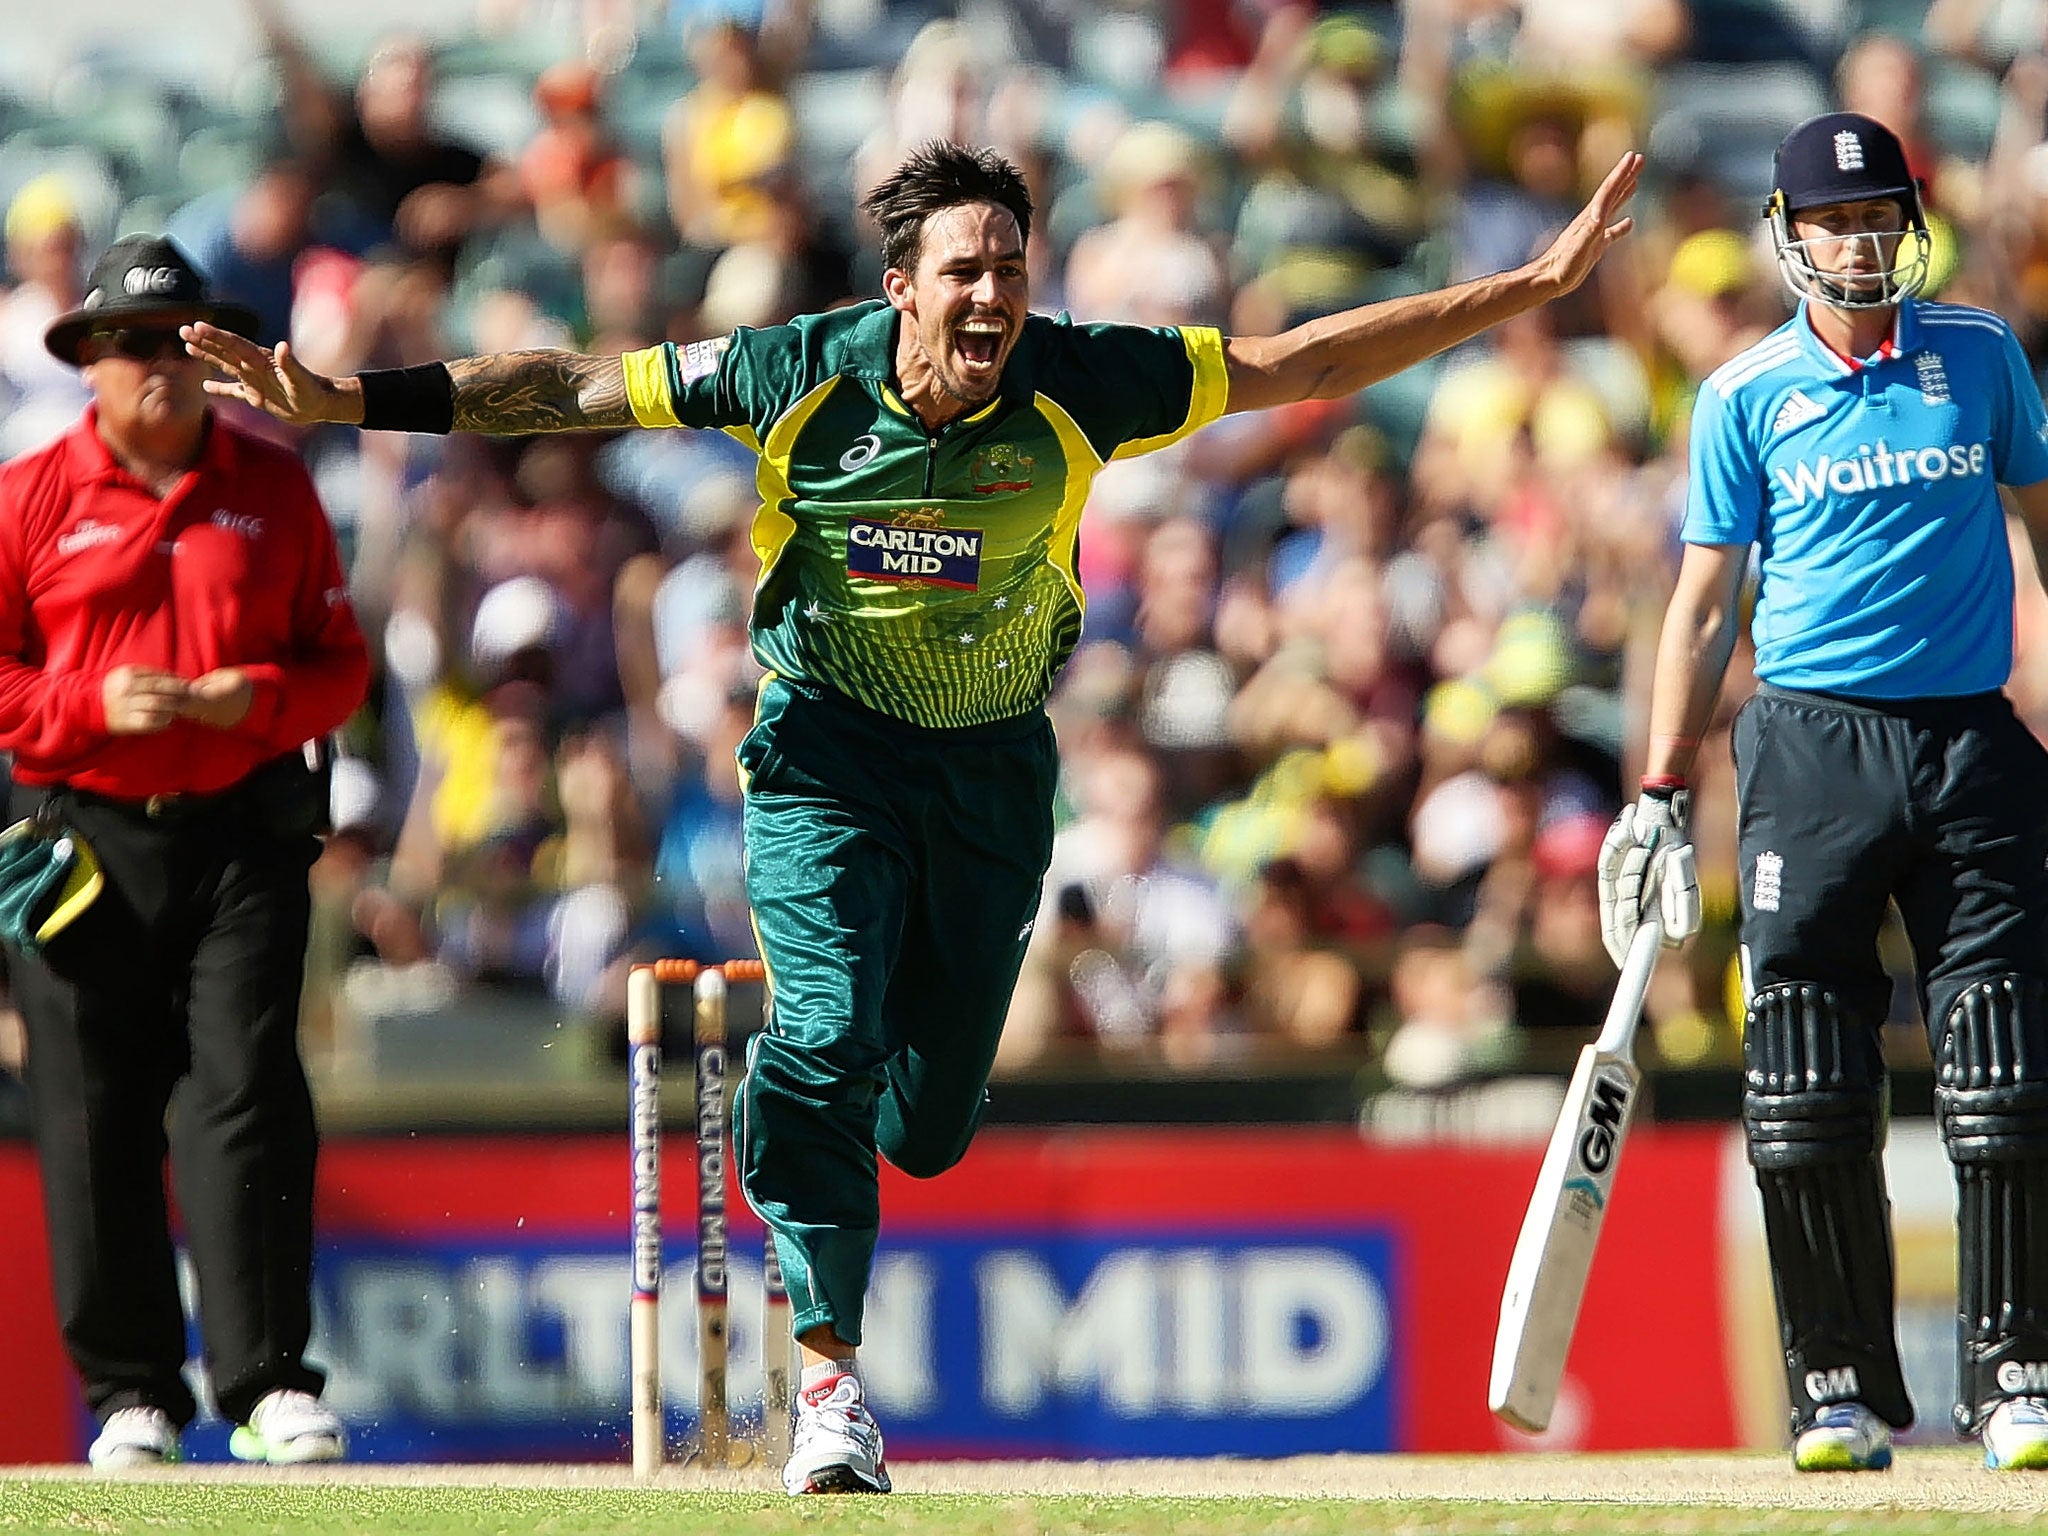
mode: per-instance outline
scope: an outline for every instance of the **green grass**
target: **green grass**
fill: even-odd
[[[959,1495],[793,1501],[767,1493],[711,1493],[661,1489],[404,1486],[306,1482],[259,1484],[0,1479],[0,1535],[200,1532],[207,1536],[354,1536],[367,1532],[427,1536],[813,1536],[842,1531],[880,1536],[1508,1536],[1727,1536],[1740,1532],[1844,1536],[1873,1532],[1934,1536],[2035,1528],[2040,1517],[2020,1514],[1769,1510],[1681,1506],[1206,1498],[1002,1497]]]

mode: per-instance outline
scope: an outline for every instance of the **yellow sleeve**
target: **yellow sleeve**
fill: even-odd
[[[627,397],[636,422],[645,428],[671,428],[681,426],[670,384],[669,356],[673,346],[663,343],[646,349],[624,353],[621,358]]]
[[[1193,372],[1187,415],[1177,427],[1166,433],[1124,442],[1111,453],[1111,460],[1127,459],[1166,448],[1224,415],[1228,397],[1228,377],[1221,331],[1213,327],[1180,327],[1180,333]]]

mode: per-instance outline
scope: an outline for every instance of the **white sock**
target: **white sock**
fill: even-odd
[[[841,1375],[850,1375],[859,1380],[858,1364],[855,1358],[850,1357],[843,1359],[833,1359],[804,1366],[800,1380],[800,1390],[809,1391],[825,1381]]]

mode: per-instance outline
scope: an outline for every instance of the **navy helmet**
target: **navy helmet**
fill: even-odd
[[[1764,213],[1770,224],[1781,274],[1796,295],[1843,309],[1887,308],[1920,290],[1929,274],[1932,245],[1918,182],[1912,175],[1900,140],[1889,128],[1862,114],[1836,111],[1813,118],[1793,129],[1780,144],[1774,159],[1773,187]],[[1892,233],[1860,232],[1826,239],[1869,240],[1879,256],[1878,272],[1849,281],[1815,266],[1809,248],[1821,241],[1796,239],[1792,219],[1805,208],[1888,197],[1900,203],[1904,228]]]

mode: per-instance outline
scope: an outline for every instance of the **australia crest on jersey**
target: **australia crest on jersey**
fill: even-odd
[[[1929,349],[1917,352],[1914,359],[1918,385],[1924,402],[1928,404],[1942,404],[1951,401],[1950,389],[1941,355]]]
[[[1013,443],[1000,443],[984,447],[976,454],[970,469],[970,483],[974,494],[992,494],[1028,491],[1033,483],[1034,458]]]
[[[896,512],[887,520],[850,517],[847,536],[847,570],[849,576],[919,586],[929,585],[969,591],[978,590],[984,531],[977,529],[948,529],[941,508],[923,507]]]

